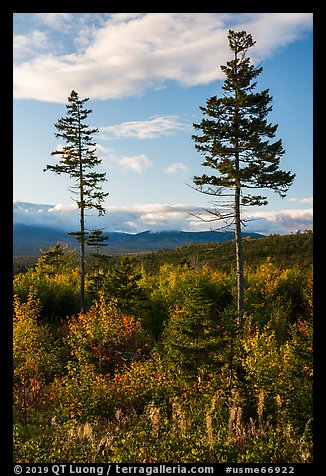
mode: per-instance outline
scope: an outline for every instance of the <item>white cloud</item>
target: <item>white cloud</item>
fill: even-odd
[[[165,170],[166,173],[171,174],[173,175],[178,173],[179,172],[182,174],[184,174],[189,171],[189,169],[186,165],[181,162],[182,163],[176,163],[172,164],[168,167]]]
[[[303,203],[308,204],[313,204],[313,197],[305,197],[301,198],[289,198],[288,200],[291,202]]]
[[[76,204],[65,205],[61,204],[52,205],[46,204],[35,204],[27,202],[23,202],[15,201],[13,204],[13,223],[20,223],[28,225],[56,227],[66,230],[67,229],[71,230],[71,227],[78,227],[79,220],[78,215],[78,209]]]
[[[76,205],[74,204],[67,205],[59,203],[53,206],[50,206],[47,210],[47,212],[52,213],[58,215],[64,215],[67,213],[69,213],[76,210]],[[42,210],[41,208],[40,211]]]
[[[269,234],[274,233],[285,234],[297,232],[299,230],[303,231],[306,229],[313,229],[313,208],[309,208],[305,209],[289,209],[273,211],[261,211],[251,212],[249,218],[259,218],[259,219],[249,223],[248,229],[255,231]]]
[[[138,173],[142,173],[145,169],[152,165],[152,161],[144,154],[137,156],[123,157],[119,158],[118,161],[119,165],[123,171],[128,171],[130,170]]]
[[[156,116],[152,116],[150,119],[142,121],[134,121],[108,126],[99,127],[99,130],[102,134],[102,138],[108,139],[113,137],[126,139],[124,138],[150,139],[157,138],[163,136],[168,136],[172,135],[179,130],[189,130],[191,125],[183,123],[179,121],[177,116],[162,116],[158,115]]]
[[[307,30],[312,28],[313,13],[250,13],[246,15],[248,19],[242,23],[241,27],[252,34],[253,38],[256,42],[254,58],[256,58],[258,61],[273,54],[276,49],[283,47],[300,38]]]
[[[57,30],[58,29],[60,30],[67,25],[71,18],[71,14],[69,13],[35,13],[34,15],[37,22],[45,25],[49,27]]]
[[[68,92],[75,88],[81,96],[101,99],[120,98],[125,96],[142,94],[147,88],[159,88],[164,86],[167,81],[174,81],[184,86],[204,84],[224,77],[218,66],[227,62],[229,56],[227,33],[229,28],[244,29],[252,33],[257,44],[254,50],[257,61],[272,53],[277,49],[299,38],[304,32],[312,29],[312,13],[254,13],[250,14],[210,13],[159,13],[123,14],[100,15],[100,20],[96,23],[93,17],[91,27],[83,26],[83,35],[88,30],[87,39],[84,43],[78,33],[84,14],[43,14],[42,20],[52,27],[65,22],[65,31],[69,31],[69,26],[76,24],[75,28],[78,50],[64,54],[55,54],[53,50],[41,55],[35,53],[35,57],[14,66],[14,98],[27,98],[56,102],[66,102]],[[61,49],[55,43],[56,51]]]
[[[138,173],[142,173],[149,167],[153,165],[152,161],[144,154],[133,156],[117,156],[111,148],[105,147],[101,144],[97,144],[97,148],[98,156],[102,161],[102,166],[113,169],[118,169],[124,172],[130,171]]]
[[[27,59],[26,58],[29,54],[41,51],[48,47],[48,41],[46,33],[42,31],[38,30],[33,30],[30,34],[24,35],[15,35],[13,39],[13,50],[14,60],[18,61],[23,58]]]
[[[196,231],[219,229],[219,222],[204,223],[193,216],[204,212],[203,208],[187,205],[173,205],[154,203],[152,204],[138,204],[128,207],[109,207],[105,216],[98,218],[96,211],[88,211],[86,222],[88,228],[102,227],[108,232],[119,231],[134,233],[150,230],[154,231],[171,230]],[[248,226],[244,227],[242,231],[251,232],[258,232],[264,234],[286,234],[313,228],[313,214],[312,209],[291,209],[275,211],[259,211],[251,213],[248,217],[256,220],[248,222]],[[67,205],[60,204],[54,205],[35,204],[23,202],[14,202],[14,223],[21,223],[33,225],[44,225],[61,228],[68,231],[78,227],[78,210],[75,204]],[[211,217],[206,212],[206,218]]]

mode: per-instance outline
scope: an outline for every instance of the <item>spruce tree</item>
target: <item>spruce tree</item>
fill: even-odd
[[[92,135],[98,132],[98,128],[90,128],[84,121],[93,110],[85,108],[85,104],[90,98],[86,98],[81,100],[77,92],[72,91],[68,98],[67,111],[67,115],[58,120],[55,126],[58,131],[55,136],[65,141],[67,145],[53,151],[51,155],[56,155],[60,156],[59,164],[53,165],[47,165],[44,171],[49,170],[58,174],[66,174],[75,181],[75,185],[69,189],[73,195],[73,199],[77,204],[79,211],[80,225],[79,230],[69,233],[78,239],[80,247],[80,310],[83,311],[84,307],[85,265],[85,248],[87,233],[85,230],[85,209],[96,209],[100,216],[105,214],[105,209],[102,204],[108,194],[103,192],[100,184],[105,181],[105,173],[100,173],[92,171],[93,168],[101,164],[101,160],[95,155],[97,145],[93,142]]]
[[[106,244],[108,243],[103,243],[108,240],[108,236],[103,235],[103,231],[99,229],[94,229],[89,232],[86,242],[87,246],[95,247],[96,251],[97,252],[92,255],[96,256],[101,253],[100,252],[100,248],[108,245]]]
[[[283,198],[294,179],[295,174],[283,171],[279,167],[280,159],[285,152],[280,139],[272,141],[276,136],[277,126],[267,122],[267,116],[272,111],[271,98],[268,89],[254,93],[257,84],[254,80],[262,71],[262,67],[254,67],[247,55],[247,50],[255,45],[251,35],[244,31],[236,32],[229,30],[228,39],[233,58],[220,68],[226,76],[222,89],[221,97],[214,96],[207,100],[206,107],[200,107],[204,116],[200,124],[194,124],[194,128],[201,131],[203,135],[193,135],[195,148],[206,157],[202,165],[213,170],[210,175],[195,176],[193,180],[198,191],[213,196],[215,209],[208,211],[212,214],[210,221],[223,220],[226,227],[234,226],[236,255],[238,323],[241,323],[244,309],[244,285],[241,229],[244,222],[242,213],[245,206],[260,206],[268,204],[267,197],[257,194],[251,195],[248,191],[255,189],[271,189]]]
[[[103,280],[103,288],[106,298],[116,297],[118,308],[124,313],[137,315],[137,311],[141,306],[145,296],[144,289],[140,286],[140,282],[142,275],[135,265],[132,258],[128,256],[122,256],[111,268]]]
[[[200,370],[207,369],[215,369],[218,361],[218,353],[222,343],[221,336],[221,331],[216,313],[212,302],[208,300],[202,287],[196,278],[191,285],[184,290],[183,297],[181,305],[171,308],[171,314],[163,333],[163,337],[162,341],[166,359],[172,366],[188,374],[190,378],[194,377],[198,377]]]
[[[103,242],[108,241],[108,236],[103,235],[103,231],[99,229],[94,229],[89,232],[87,236],[86,243],[86,247],[94,247],[96,251],[88,254],[94,259],[91,269],[93,273],[88,276],[88,278],[90,285],[89,287],[90,293],[94,293],[96,297],[101,287],[101,283],[104,278],[104,270],[107,266],[109,258],[109,256],[100,253],[100,249],[109,245]]]
[[[61,271],[64,266],[65,250],[68,245],[64,246],[63,247],[61,243],[57,242],[58,243],[47,251],[39,250],[42,254],[38,260],[35,268],[37,271],[44,274],[53,275]]]

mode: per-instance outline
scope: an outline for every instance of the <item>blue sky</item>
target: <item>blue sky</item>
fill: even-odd
[[[245,230],[266,233],[286,233],[312,228],[312,143],[313,13],[14,13],[14,42],[14,156],[13,160],[14,222],[60,226],[70,230],[77,223],[78,215],[68,189],[72,184],[69,178],[42,171],[47,164],[54,164],[58,157],[50,155],[58,144],[54,125],[60,117],[65,117],[67,98],[73,88],[81,98],[89,97],[88,106],[94,111],[88,118],[88,124],[99,128],[99,133],[94,138],[97,143],[97,154],[102,160],[100,171],[105,171],[108,179],[102,189],[109,194],[105,203],[107,214],[99,219],[94,212],[89,211],[88,226],[105,228],[109,231],[137,232],[176,229],[192,231],[214,228],[214,223],[206,224],[193,218],[193,214],[211,206],[209,196],[201,194],[191,188],[193,176],[207,172],[202,165],[203,157],[196,152],[191,135],[195,132],[192,125],[202,119],[200,108],[210,96],[220,95],[224,77],[219,67],[231,58],[227,38],[228,29],[245,30],[252,35],[257,44],[248,53],[254,63],[262,65],[263,70],[258,78],[257,91],[268,88],[273,98],[273,110],[269,117],[271,122],[278,124],[278,138],[282,139],[286,153],[281,160],[281,168],[296,174],[296,178],[285,199],[267,190],[269,205],[246,210],[247,216],[261,219],[249,222]]]

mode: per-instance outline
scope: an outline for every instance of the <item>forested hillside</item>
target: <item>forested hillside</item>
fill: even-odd
[[[236,283],[231,243],[199,245],[147,255],[107,259],[97,255],[90,257],[86,276],[85,311],[79,313],[79,276],[76,252],[59,244],[41,255],[34,266],[14,275],[14,457],[16,462],[137,462],[146,463],[169,462],[238,462],[291,463],[312,461],[312,285],[312,232],[286,236],[272,236],[257,240],[244,240],[245,260],[245,306],[244,323],[240,327],[236,319]]]
[[[243,239],[243,246],[244,260],[247,265],[256,265],[268,257],[273,263],[281,265],[288,266],[295,264],[308,265],[312,264],[313,240],[313,234],[311,230],[304,231],[306,232],[287,235],[271,235],[257,239],[247,237]],[[180,247],[175,250],[161,250],[155,253],[142,256],[139,259],[147,269],[154,270],[158,268],[165,262],[177,264],[186,263],[199,267],[207,263],[212,267],[222,270],[228,271],[234,268],[234,239],[229,241],[218,243],[212,243],[196,244],[184,247]]]
[[[234,240],[229,240],[217,243],[211,242],[178,247],[174,249],[160,250],[154,252],[142,253],[129,253],[135,263],[142,263],[148,271],[154,272],[158,270],[160,266],[166,262],[173,264],[178,264],[187,263],[191,265],[200,266],[208,264],[212,267],[222,270],[228,271],[234,267]],[[257,239],[247,237],[243,240],[244,254],[244,259],[247,265],[259,264],[264,258],[269,257],[274,263],[285,265],[291,265],[295,263],[300,263],[304,265],[312,264],[313,234],[310,230],[304,231],[306,232],[287,235],[271,235]],[[14,273],[25,271],[36,264],[38,258],[27,255],[19,256],[14,255],[13,260],[13,269]],[[112,253],[110,235],[108,245],[103,249],[102,254],[108,256],[107,261],[107,266],[109,266],[119,259],[120,254]],[[92,259],[88,253],[87,263],[91,263]],[[38,257],[42,255],[42,249],[38,249]]]

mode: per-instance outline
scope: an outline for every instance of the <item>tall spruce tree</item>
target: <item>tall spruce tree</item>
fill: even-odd
[[[95,155],[97,145],[93,142],[92,135],[98,132],[98,128],[92,128],[85,124],[85,120],[92,111],[92,110],[85,108],[85,104],[90,98],[80,99],[78,93],[73,90],[68,98],[67,111],[67,116],[59,119],[55,126],[58,131],[55,136],[65,141],[67,145],[53,151],[51,155],[56,155],[60,156],[59,164],[53,165],[47,165],[44,171],[49,170],[58,174],[66,174],[75,181],[75,185],[69,189],[73,195],[72,199],[77,203],[79,211],[80,223],[79,231],[70,233],[78,239],[80,246],[80,310],[83,311],[84,307],[85,271],[85,248],[87,233],[85,230],[85,209],[97,209],[100,216],[105,214],[105,209],[102,204],[108,194],[103,192],[100,184],[106,180],[105,173],[100,173],[92,171],[93,168],[101,164],[101,160]]]
[[[244,283],[241,229],[244,222],[242,212],[245,206],[259,206],[268,204],[266,196],[246,193],[251,189],[271,189],[284,198],[296,175],[280,170],[279,163],[284,151],[281,139],[272,141],[275,137],[278,126],[267,122],[267,116],[272,111],[271,98],[268,89],[254,93],[257,84],[254,80],[262,71],[262,67],[254,67],[247,55],[247,50],[255,45],[251,35],[244,31],[236,32],[229,30],[228,37],[230,49],[233,53],[233,58],[220,68],[226,76],[221,97],[214,96],[207,100],[206,107],[199,107],[205,116],[199,124],[194,124],[194,128],[201,131],[203,135],[193,135],[196,149],[206,157],[202,165],[213,170],[212,175],[195,176],[193,180],[198,191],[215,197],[214,204],[215,209],[209,211],[212,215],[208,221],[223,220],[226,227],[233,226],[235,231],[236,265],[238,297],[238,323],[242,322],[244,307]]]

